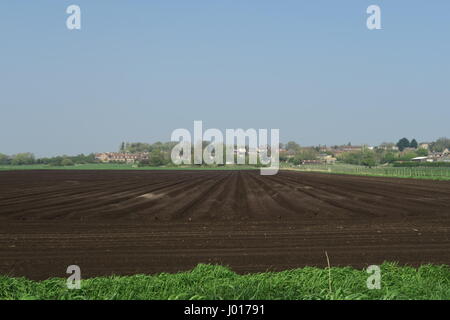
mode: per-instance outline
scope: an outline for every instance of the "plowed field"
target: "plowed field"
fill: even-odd
[[[83,277],[114,274],[172,272],[190,269],[198,263],[218,263],[231,266],[236,272],[251,272],[294,268],[309,265],[326,266],[326,250],[332,265],[362,267],[387,261],[397,261],[402,264],[417,265],[425,263],[450,264],[450,182],[319,174],[282,171],[276,176],[260,176],[258,171],[49,171],[0,172],[0,274],[42,279],[54,276],[65,277],[67,265],[76,264],[81,267]]]

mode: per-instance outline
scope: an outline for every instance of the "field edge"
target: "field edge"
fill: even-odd
[[[225,266],[206,264],[199,264],[192,270],[185,272],[144,275],[98,277],[81,280],[81,289],[67,290],[66,279],[56,278],[40,281],[29,280],[24,277],[17,278],[0,275],[0,300],[48,300],[73,300],[192,300],[336,300],[400,300],[419,299],[450,300],[450,265],[423,265],[419,267],[401,266],[392,262],[384,262],[380,267],[380,289],[368,289],[367,284],[373,274],[350,267],[334,267],[328,268],[306,267],[276,272],[251,273],[240,275]]]

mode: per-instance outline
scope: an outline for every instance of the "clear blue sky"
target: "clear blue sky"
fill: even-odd
[[[282,141],[296,140],[300,145],[358,143],[374,144],[406,137],[424,141],[450,135],[450,1],[314,0],[202,0],[103,1],[89,0],[57,1],[9,1],[0,2],[0,152],[8,154],[29,151],[39,156],[116,150],[121,141],[166,142],[175,128],[192,128],[194,120],[202,120],[207,128],[279,128]],[[66,7],[71,4],[80,5],[82,12],[82,30],[70,32],[66,27]],[[366,7],[377,3],[382,9],[382,30],[370,31],[366,28]]]

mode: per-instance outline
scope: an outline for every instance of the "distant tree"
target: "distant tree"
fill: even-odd
[[[384,142],[380,144],[379,147],[379,148],[389,150],[389,149],[393,149],[393,148],[395,145],[395,143],[388,142]]]
[[[398,159],[400,161],[410,161],[414,158],[418,156],[417,155],[416,152],[408,152],[404,154],[400,155]]]
[[[288,162],[293,164],[294,165],[298,165],[302,164],[302,160],[297,157],[293,157],[295,158],[290,158],[289,157]]]
[[[162,142],[158,141],[154,143],[151,146],[152,149],[157,149],[161,151],[164,150],[164,144]],[[202,143],[204,143],[203,141]]]
[[[178,142],[177,142],[169,141],[171,142],[166,142],[161,145],[160,149],[163,151],[167,152],[171,152],[171,151],[176,144],[178,144]],[[155,148],[154,144],[153,146],[152,144],[152,149]]]
[[[64,159],[64,157],[58,156],[54,157],[48,159],[48,164],[52,166],[62,166],[62,162]]]
[[[144,159],[140,161],[139,162],[138,166],[141,167],[149,166],[150,164],[149,160],[148,159]]]
[[[152,166],[161,166],[165,164],[164,157],[160,149],[154,149],[150,154],[149,164]]]
[[[125,151],[128,152],[132,153],[145,152],[150,152],[151,150],[151,145],[147,143],[135,142],[137,143],[127,143],[125,147]]]
[[[279,156],[279,160],[282,162],[284,162],[288,161],[288,158],[285,152],[280,152]],[[259,158],[258,159],[259,161]]]
[[[46,164],[54,166],[60,166],[65,165],[61,163],[64,159],[68,159],[74,164],[76,164],[97,163],[99,161],[95,159],[95,154],[92,153],[87,155],[81,154],[74,156],[57,156],[49,158],[40,158],[36,160],[35,159],[35,163],[40,164]]]
[[[35,159],[33,154],[31,153],[18,153],[20,154],[13,155],[12,158],[11,164],[16,165],[24,165],[31,164],[35,163]]]
[[[341,161],[345,163],[358,165],[362,165],[369,166],[369,167],[374,166],[383,161],[382,159],[382,155],[381,155],[374,151],[370,150],[363,150],[365,151],[353,152],[345,152],[339,155],[338,158]]]
[[[431,143],[430,148],[432,151],[437,152],[441,152],[445,150],[446,149],[450,149],[450,139],[445,137],[444,137],[437,139],[435,142]]]
[[[290,153],[296,153],[300,151],[300,145],[293,141],[288,141],[290,142],[286,143],[285,147],[287,151],[290,151]]]
[[[370,167],[375,166],[377,162],[375,154],[373,151],[362,152],[361,163],[362,165]]]
[[[305,160],[316,160],[318,155],[318,153],[316,149],[314,148],[308,148],[300,151],[295,157],[295,159],[302,161]]]
[[[10,164],[11,160],[9,156],[0,153],[0,165],[6,165]]]
[[[121,153],[125,152],[125,142],[122,142],[120,148],[120,152],[123,152]]]
[[[74,163],[71,159],[67,158],[65,158],[61,161],[61,165],[64,166],[73,166],[74,164]]]
[[[99,161],[95,158],[95,154],[93,153],[88,154],[86,157],[85,155],[85,159],[86,163],[95,163]]]
[[[414,139],[412,139],[409,146],[412,148],[416,149],[418,148],[418,144],[416,140]]]
[[[402,151],[406,148],[410,147],[410,143],[408,139],[407,138],[403,138],[399,140],[396,145],[399,149],[401,151]]]
[[[389,163],[394,162],[396,158],[394,153],[392,152],[388,152],[383,155],[382,156],[381,162],[384,163]]]
[[[299,151],[300,149],[300,145],[296,142],[292,141],[288,141],[290,142],[286,143],[286,150],[291,151]]]
[[[427,156],[428,154],[428,150],[423,148],[420,148],[416,150],[417,157],[418,156]]]

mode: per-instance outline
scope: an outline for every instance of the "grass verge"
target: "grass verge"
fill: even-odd
[[[247,299],[260,299],[264,300],[281,299],[291,300],[318,299],[450,299],[450,266],[424,265],[418,268],[399,266],[394,263],[385,263],[381,266],[381,289],[367,289],[366,282],[370,274],[350,267],[317,268],[309,267],[285,271],[238,275],[226,267],[200,264],[191,271],[171,274],[120,276],[101,277],[82,280],[80,290],[67,290],[65,279],[57,278],[41,281],[34,281],[23,278],[0,276],[0,299],[92,299],[99,300],[122,299],[158,299],[162,300],[173,299],[228,299],[232,300]]]
[[[443,181],[450,181],[450,176],[447,172],[445,175],[407,175],[399,173],[394,174],[390,173],[363,171],[352,171],[338,170],[332,171],[317,169],[311,169],[307,170],[289,167],[283,167],[282,170],[296,171],[301,172],[313,172],[325,174],[349,175],[358,176],[381,177],[393,178],[416,179],[430,180]]]

